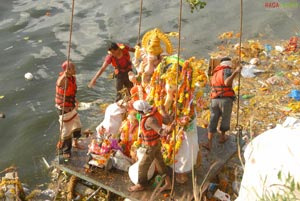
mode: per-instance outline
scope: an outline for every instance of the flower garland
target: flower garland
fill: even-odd
[[[177,124],[176,129],[171,136],[162,140],[162,151],[165,162],[169,165],[173,163],[172,154],[177,153],[181,146],[184,136],[184,131],[188,130],[189,125],[196,116],[195,111],[195,106],[204,94],[202,88],[207,84],[207,78],[204,71],[202,70],[204,66],[204,60],[200,60],[196,61],[194,57],[187,60],[179,59],[178,82],[176,86],[176,81],[178,57],[175,55],[166,57],[156,68],[150,82],[151,89],[147,99],[151,104],[157,107],[164,105],[166,108],[167,112],[171,113],[177,111]],[[170,90],[170,86],[177,87],[178,98],[177,103],[174,99],[176,90]],[[175,141],[175,150],[173,150]]]
[[[133,115],[134,114],[129,114],[127,119],[123,121],[122,125],[120,129],[121,130],[120,134],[120,138],[121,140],[119,144],[122,149],[123,153],[128,156],[130,156],[130,151],[131,147],[138,137],[138,128],[139,124],[137,119],[134,118],[136,117],[132,117]]]

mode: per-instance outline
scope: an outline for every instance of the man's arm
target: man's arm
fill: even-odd
[[[153,117],[149,117],[146,121],[145,123],[145,127],[148,128],[150,128],[156,131],[159,135],[164,136],[165,136],[171,133],[175,127],[175,123],[173,123],[169,126],[163,129],[158,123],[157,119]]]
[[[168,124],[172,122],[174,118],[174,114],[170,114],[170,116],[165,110],[165,108],[163,104],[161,107],[160,105],[161,116],[162,114],[163,120],[163,124],[167,125]]]
[[[126,49],[127,48],[129,52],[135,52],[135,48],[131,47],[128,45],[126,45]]]
[[[133,52],[135,52],[135,48],[131,47],[129,47],[128,51]]]
[[[159,133],[160,129],[162,128],[159,124],[156,118],[154,117],[150,117],[145,121],[145,125],[146,129],[152,129],[158,133]]]
[[[93,87],[95,85],[96,81],[102,74],[106,69],[109,64],[105,61],[104,61],[103,65],[101,67],[97,72],[88,85],[89,88]]]
[[[67,77],[67,73],[65,70],[64,73],[60,76],[59,77],[57,80],[56,84],[59,88],[60,87],[64,88],[65,86],[66,79]]]
[[[227,86],[232,86],[233,81],[236,75],[240,73],[241,71],[241,67],[237,67],[231,75],[225,79],[224,84]]]

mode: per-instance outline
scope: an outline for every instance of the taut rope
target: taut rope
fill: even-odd
[[[176,105],[175,110],[175,114],[174,118],[176,121],[177,117],[177,109],[178,91],[178,84],[179,74],[178,76],[179,68],[180,53],[181,47],[181,31],[182,13],[182,0],[180,0],[180,8],[179,15],[178,32],[178,41],[177,60],[176,77],[176,86],[175,101]],[[173,196],[174,192],[175,176],[175,154],[176,142],[176,138],[177,132],[175,128],[174,131],[174,136],[173,153],[173,163],[172,180],[172,186],[170,195]]]
[[[68,64],[67,66],[67,70],[66,70],[68,73],[69,67],[70,54],[71,46],[72,33],[73,27],[74,9],[75,0],[72,0],[72,6],[70,22],[69,40],[68,45],[67,60]],[[62,113],[62,120],[60,128],[59,145],[61,145],[61,138],[63,127],[64,121],[63,121],[65,105],[64,103],[65,103],[66,92],[67,84],[68,79],[66,78],[65,77],[64,90],[63,102]],[[60,151],[58,148],[58,156],[60,156]],[[58,160],[59,162],[60,164],[60,160]]]
[[[140,42],[140,37],[141,31],[142,17],[142,12],[143,4],[143,0],[140,0],[140,9],[139,22],[138,37],[137,42],[137,46]]]
[[[239,125],[239,117],[240,99],[240,87],[241,73],[239,73],[238,76],[238,86],[237,103],[237,109],[236,124],[237,138],[238,156],[242,166],[244,169],[244,166],[241,155],[241,146],[240,144],[242,132],[242,127],[243,126]],[[240,0],[240,30],[239,47],[239,65],[241,65],[242,43],[242,30],[243,22],[242,24],[243,18],[243,0]]]

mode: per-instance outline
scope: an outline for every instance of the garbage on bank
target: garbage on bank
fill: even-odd
[[[300,37],[292,37],[288,41],[250,40],[242,42],[241,57],[243,69],[242,68],[240,87],[236,81],[234,83],[234,89],[236,93],[240,90],[239,123],[247,135],[243,137],[249,144],[246,150],[249,154],[250,147],[254,146],[256,137],[268,132],[272,132],[276,125],[287,125],[282,122],[291,118],[300,119],[300,102],[299,98],[300,82]],[[229,164],[222,170],[228,174],[227,178],[232,181],[227,182],[227,187],[229,183],[231,188],[222,189],[224,193],[228,193],[231,197],[230,199],[233,200],[238,197],[238,200],[260,200],[251,196],[255,194],[256,184],[253,184],[253,180],[259,179],[255,171],[248,174],[246,163],[245,176],[243,177],[243,168],[238,159],[234,159],[234,164]],[[225,38],[223,33],[219,36],[222,42],[217,51],[210,54],[213,59],[227,55],[237,58],[239,55],[239,45],[235,45],[238,41],[238,34],[227,34]],[[267,162],[274,159],[288,157],[286,142],[283,138],[282,144],[278,139],[280,150],[285,148],[284,152],[275,153],[267,152],[270,154],[264,156],[264,161]],[[232,131],[236,125],[237,105],[235,103],[233,111],[232,124]],[[297,186],[299,183],[292,175],[288,176],[285,172],[285,179],[289,178],[290,184]],[[203,112],[197,120],[202,123],[206,119],[204,125],[208,123],[207,113]],[[289,169],[294,170],[299,166],[290,163],[288,168],[286,165],[284,171]],[[258,162],[246,158],[247,163],[254,165]],[[292,193],[299,199],[299,189]],[[272,175],[276,180],[280,170]],[[262,169],[267,171],[268,167],[272,171],[272,166],[267,166]],[[282,130],[282,137],[289,131]],[[271,145],[273,141],[271,136],[268,140]],[[299,128],[293,131],[300,134]],[[262,198],[267,198],[266,195],[260,194]],[[278,148],[273,143],[273,150]],[[243,178],[243,182],[241,188],[241,179]],[[279,186],[285,180],[281,180]],[[290,141],[291,145],[296,142]],[[254,191],[249,190],[252,186]],[[239,174],[235,173],[238,169]],[[261,187],[258,193],[263,189]],[[244,188],[248,188],[249,192]],[[232,177],[234,171],[234,176]]]

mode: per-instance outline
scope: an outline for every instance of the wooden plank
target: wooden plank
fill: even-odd
[[[128,192],[127,188],[132,185],[127,172],[114,169],[109,171],[99,168],[95,168],[93,172],[85,172],[84,166],[88,159],[87,150],[74,150],[72,153],[72,158],[67,162],[60,164],[57,161],[53,164],[59,169],[91,183],[107,190],[123,197],[133,200],[146,200],[150,198],[154,189],[151,182],[146,187],[144,191],[138,192]],[[213,148],[210,153],[203,151],[202,156],[202,165],[195,169],[195,175],[198,187],[200,186],[211,166],[211,165],[215,163],[214,167],[211,170],[207,181],[208,181],[217,174],[222,167],[236,152],[235,136],[230,136],[227,142],[223,144],[218,144],[218,137],[214,135]],[[190,172],[188,175],[189,179],[186,184],[177,184],[175,181],[174,192],[174,198],[176,199],[184,197],[193,197],[192,176]],[[199,144],[207,142],[206,129],[198,128]],[[154,200],[165,200],[162,194],[161,196]],[[90,139],[85,140],[86,146]]]

